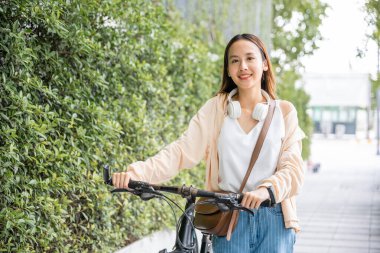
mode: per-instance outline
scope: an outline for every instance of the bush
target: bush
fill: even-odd
[[[205,100],[209,98],[219,84],[219,67],[208,59],[209,49],[195,36],[191,26],[178,23],[178,19],[158,3],[149,1],[51,0],[32,1],[13,0],[0,2],[0,67],[1,71],[0,94],[0,175],[1,179],[0,194],[0,252],[111,252],[132,240],[173,222],[170,209],[157,202],[142,203],[134,197],[112,196],[108,193],[108,188],[102,184],[101,164],[108,163],[120,170],[130,162],[143,159],[155,153],[164,145],[177,138],[179,132],[183,131],[191,117]],[[202,176],[199,169],[187,172],[174,182],[190,181],[200,183]]]

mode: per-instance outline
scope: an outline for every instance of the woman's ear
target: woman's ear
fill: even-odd
[[[268,70],[268,65],[266,60],[264,61],[263,62],[263,70],[266,71]]]

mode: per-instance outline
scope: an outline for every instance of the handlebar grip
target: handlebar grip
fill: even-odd
[[[263,201],[260,206],[263,207],[273,207],[273,205],[269,199],[268,199],[264,201]]]
[[[242,199],[243,201],[244,193],[239,193],[237,194],[238,198],[238,203],[241,203]]]
[[[263,201],[260,206],[263,207],[272,207],[273,205],[269,199],[268,199],[264,201]],[[242,199],[243,201],[244,193],[237,193],[238,201],[238,203],[241,203]]]
[[[111,176],[110,178],[109,166],[107,165],[105,165],[103,169],[103,175],[104,183],[109,185],[113,185],[112,180]]]
[[[113,185],[112,178],[110,175],[110,169],[108,165],[105,165],[103,168],[103,175],[104,183],[109,185]],[[149,184],[145,182],[139,181],[130,180],[127,188],[134,189],[138,187],[147,187],[151,186]]]
[[[133,189],[140,187],[150,187],[150,185],[148,183],[140,181],[129,180],[128,187],[128,188]]]

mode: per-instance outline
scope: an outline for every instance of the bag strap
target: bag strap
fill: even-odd
[[[273,117],[275,108],[275,101],[271,100],[269,105],[268,114],[265,119],[264,123],[259,136],[252,154],[248,169],[241,185],[239,192],[240,193],[242,192],[245,186],[250,175],[254,165],[258,157],[260,152],[267,133]]]
[[[243,190],[251,173],[251,172],[258,157],[264,141],[268,131],[274,114],[275,106],[275,101],[271,100],[269,105],[268,114],[265,120],[259,136],[252,154],[249,166],[247,171],[240,188],[239,190],[240,194]],[[227,238],[228,242],[230,240],[233,227],[237,219],[238,212],[239,211],[235,210],[232,215],[228,229],[227,236],[226,240]]]

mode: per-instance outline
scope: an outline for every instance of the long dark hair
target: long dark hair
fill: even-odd
[[[276,87],[274,75],[272,69],[272,67],[268,53],[264,44],[257,36],[250,34],[238,34],[233,37],[229,42],[226,47],[224,55],[224,61],[222,83],[218,94],[223,93],[228,93],[238,86],[233,82],[232,78],[228,76],[228,56],[229,50],[233,43],[237,41],[242,39],[247,40],[253,43],[260,49],[262,60],[267,62],[268,70],[264,71],[261,82],[261,89],[265,90],[273,100],[276,97],[275,92]]]

